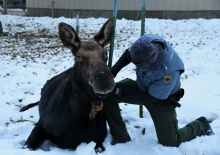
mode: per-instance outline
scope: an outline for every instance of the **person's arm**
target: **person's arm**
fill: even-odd
[[[162,102],[165,100],[161,100],[152,96],[147,92],[144,92],[140,90],[131,90],[122,88],[118,88],[118,91],[116,91],[116,95],[118,95],[120,97],[124,97],[128,98],[144,103],[157,103]]]
[[[128,57],[129,57],[129,53],[127,48],[125,51],[119,59],[111,69],[111,71],[114,77],[116,77],[117,73],[124,67],[130,63],[130,61]]]
[[[121,88],[117,88],[115,87],[112,92],[111,92],[107,94],[100,94],[96,93],[96,97],[97,96],[103,100],[107,97],[110,96],[114,95],[118,95],[120,97],[124,97],[129,98],[135,100],[139,102],[142,102],[143,104],[148,103],[160,103],[164,101],[165,100],[161,100],[152,96],[147,92],[144,92],[140,90],[132,90]]]

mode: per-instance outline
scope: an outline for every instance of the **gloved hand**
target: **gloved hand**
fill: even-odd
[[[182,105],[177,102],[181,99],[179,98],[182,98],[184,95],[184,89],[181,88],[178,92],[174,94],[169,96],[165,101],[164,103],[167,105],[172,105],[170,104],[177,106],[175,107],[179,107]]]
[[[171,96],[177,101],[179,101],[184,95],[184,89],[182,87],[178,92],[172,95]]]
[[[117,89],[115,86],[114,89],[110,92],[106,94],[102,94],[96,93],[94,94],[101,99],[102,100],[103,100],[109,96],[114,95],[116,95]]]

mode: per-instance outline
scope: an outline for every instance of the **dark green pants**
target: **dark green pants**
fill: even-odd
[[[125,124],[121,116],[119,107],[118,103],[127,103],[140,105],[144,105],[148,110],[153,120],[155,127],[159,143],[165,146],[178,146],[183,142],[189,141],[193,139],[197,136],[200,136],[204,134],[204,128],[202,124],[197,120],[194,121],[190,123],[183,128],[179,129],[178,127],[178,123],[176,114],[175,107],[170,106],[168,107],[161,104],[145,103],[139,102],[130,98],[114,96],[110,96],[104,100],[104,110],[106,114],[107,120],[110,127],[110,131],[113,137],[119,137],[124,135],[128,132],[127,131]],[[116,84],[117,88],[124,88],[136,90],[139,89],[136,82],[130,79],[124,79]]]

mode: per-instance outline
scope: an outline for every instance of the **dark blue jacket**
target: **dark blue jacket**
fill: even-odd
[[[164,49],[161,51],[160,56],[156,63],[153,66],[147,67],[136,66],[137,82],[137,83],[139,87],[142,91],[147,92],[154,97],[160,99],[167,99],[169,95],[176,93],[180,88],[180,76],[184,71],[184,65],[182,61],[175,51],[174,50],[169,43],[162,38],[156,35],[152,34],[146,34],[139,38],[140,39],[145,40],[152,43],[159,43],[164,45]],[[132,46],[127,50],[130,52]]]

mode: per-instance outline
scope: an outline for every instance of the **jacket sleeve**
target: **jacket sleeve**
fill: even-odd
[[[129,57],[129,53],[127,48],[125,51],[119,59],[111,69],[111,71],[114,77],[116,77],[117,73],[124,67],[130,63]]]

